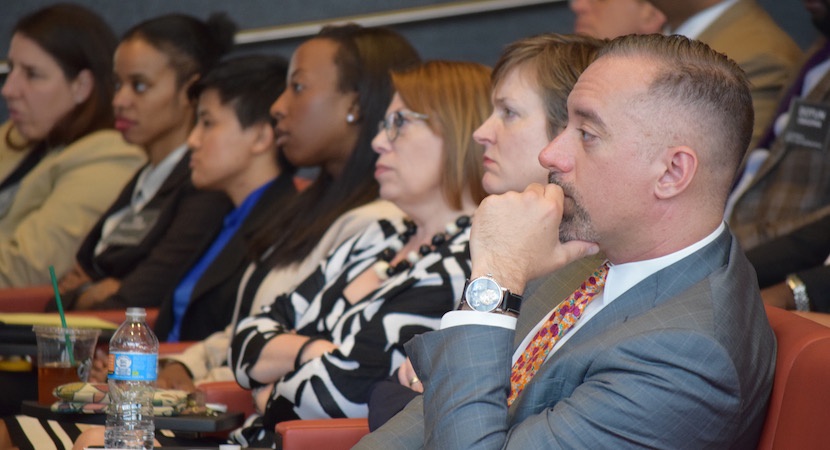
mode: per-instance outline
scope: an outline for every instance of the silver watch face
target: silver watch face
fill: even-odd
[[[485,312],[489,312],[495,310],[500,304],[502,296],[502,291],[500,286],[492,279],[484,277],[473,279],[468,285],[465,294],[466,301],[470,307],[474,310]]]

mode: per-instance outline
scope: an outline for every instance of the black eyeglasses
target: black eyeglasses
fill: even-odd
[[[399,110],[389,114],[388,116],[379,122],[378,127],[379,132],[384,129],[389,142],[393,142],[399,135],[400,129],[408,120],[426,120],[430,117],[428,115],[410,111],[403,110]]]

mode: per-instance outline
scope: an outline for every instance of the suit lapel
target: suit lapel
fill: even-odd
[[[731,234],[727,228],[711,243],[694,253],[646,278],[614,300],[593,317],[542,365],[537,373],[509,409],[509,423],[524,420],[528,415],[536,413],[540,402],[550,408],[562,398],[563,392],[560,388],[553,392],[559,396],[551,397],[549,387],[550,383],[567,384],[579,384],[580,380],[569,379],[562,366],[557,364],[557,360],[566,358],[569,353],[575,351],[598,351],[602,349],[591,342],[604,333],[612,333],[630,318],[642,315],[657,305],[682,293],[727,263],[732,239]],[[614,339],[612,334],[604,339]],[[534,386],[538,382],[540,386]]]
[[[151,247],[147,243],[156,240],[161,230],[154,224],[152,228],[137,245],[124,246],[120,245],[110,245],[99,255],[92,259],[93,269],[101,276],[105,276],[105,271],[97,265],[97,261],[113,261],[117,259],[128,260],[134,258],[136,254],[149,252]],[[169,199],[170,194],[177,189],[181,189],[182,183],[189,183],[190,171],[189,167],[190,153],[188,150],[164,181],[157,191],[145,206],[145,210],[155,208],[161,208]],[[141,173],[148,165],[144,165],[135,175],[127,187],[123,189],[117,200],[103,216],[96,225],[94,242],[90,242],[89,252],[94,252],[95,247],[100,239],[105,220],[113,214],[130,205],[134,191]],[[165,220],[163,215],[158,220]]]
[[[160,187],[153,199],[160,198],[167,198],[166,194],[172,190],[178,188],[185,179],[189,179],[190,175],[189,161],[191,155],[189,149],[182,157]]]
[[[784,140],[779,138],[775,140],[775,144],[772,146],[771,153],[760,169],[752,184],[756,184],[778,164],[783,158],[786,153],[789,146]],[[810,92],[804,99],[809,102],[821,102],[825,100],[830,92],[830,72],[828,72]]]
[[[556,305],[565,299],[578,288],[585,279],[606,260],[603,253],[578,260],[554,272],[538,282],[537,287],[526,295],[522,305],[521,313],[518,320],[515,337],[514,348],[518,347],[522,341],[538,323],[543,318],[548,316]]]
[[[109,276],[108,272],[100,267],[97,261],[98,256],[106,259],[113,253],[111,247],[104,250],[101,255],[96,256],[94,252],[102,234],[104,224],[109,217],[129,204],[140,174],[148,166],[144,164],[136,173],[121,192],[116,200],[100,218],[83,242],[81,248],[78,253],[78,260],[90,274],[94,278],[99,279]]]
[[[783,158],[791,146],[783,141],[780,136],[774,140],[770,150],[770,154],[758,170],[757,174],[753,179],[749,188],[744,191],[749,192],[751,188],[760,182]],[[830,71],[828,71],[808,94],[804,99],[809,102],[825,102],[830,94]]]

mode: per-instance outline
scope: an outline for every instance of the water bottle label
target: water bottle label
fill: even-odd
[[[157,354],[132,353],[126,352],[109,353],[109,363],[108,378],[114,380],[139,381],[155,381],[157,378]]]

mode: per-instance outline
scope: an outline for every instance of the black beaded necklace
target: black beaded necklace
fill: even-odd
[[[393,240],[391,245],[378,254],[378,261],[374,263],[373,269],[381,280],[385,280],[412,267],[418,260],[432,252],[442,245],[448,242],[471,224],[471,216],[464,215],[446,225],[444,232],[440,232],[434,235],[431,240],[431,245],[427,244],[421,245],[418,250],[409,252],[405,258],[392,267],[390,263],[397,254],[417,231],[417,225],[409,219],[404,219],[405,230],[399,234],[397,240]]]

